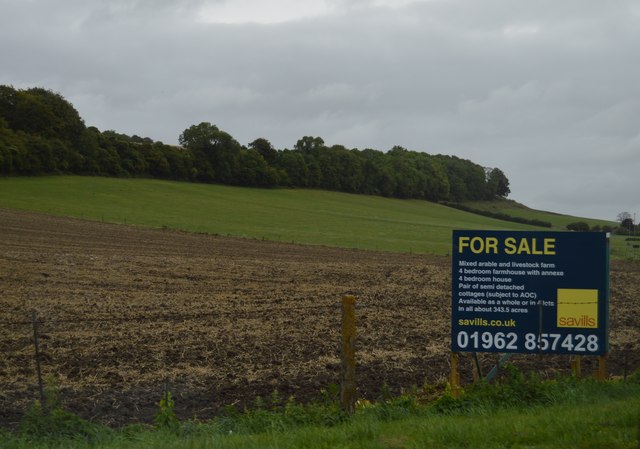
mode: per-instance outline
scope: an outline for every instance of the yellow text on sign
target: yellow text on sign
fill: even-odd
[[[522,238],[508,237],[501,241],[496,237],[480,237],[460,236],[458,240],[458,250],[460,254],[469,251],[474,254],[499,254],[503,253],[509,255],[556,255],[556,238],[545,238],[541,239],[535,238]]]

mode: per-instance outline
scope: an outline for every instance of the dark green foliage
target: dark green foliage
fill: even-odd
[[[450,180],[450,196],[439,199],[457,202],[471,200],[491,200],[497,193],[490,190],[484,168],[470,161],[453,156],[439,155],[435,157],[442,165],[446,171],[448,179]]]
[[[268,164],[273,164],[277,158],[278,154],[277,150],[273,148],[272,144],[266,139],[262,138],[258,138],[249,144],[249,148],[259,153],[264,159]]]
[[[634,373],[627,377],[627,382],[634,384],[640,385],[640,369],[639,369],[634,372]]]
[[[53,439],[68,438],[92,440],[101,433],[106,432],[103,427],[89,422],[70,412],[66,411],[61,408],[55,408],[49,411],[44,411],[40,403],[37,400],[26,412],[21,423],[21,434],[30,438],[37,439],[44,438]]]
[[[339,388],[334,384],[322,391],[322,400],[309,404],[299,404],[293,396],[285,400],[276,390],[267,399],[257,398],[252,408],[240,411],[234,406],[228,406],[224,414],[205,422],[196,420],[178,421],[173,413],[173,403],[167,392],[161,403],[155,427],[138,424],[115,430],[89,423],[59,408],[57,390],[47,389],[47,404],[54,407],[54,412],[47,414],[37,402],[25,416],[19,436],[0,428],[0,447],[102,447],[114,441],[118,447],[164,447],[171,438],[180,438],[192,447],[201,447],[190,438],[204,436],[202,447],[218,446],[213,442],[222,436],[270,434],[297,431],[303,428],[329,428],[345,423],[349,428],[347,438],[358,438],[364,434],[376,436],[372,429],[385,422],[402,421],[410,417],[427,418],[430,427],[437,415],[463,416],[472,418],[496,415],[497,411],[506,409],[510,413],[499,416],[522,415],[537,415],[548,413],[547,405],[567,405],[572,409],[615,400],[623,400],[630,406],[635,407],[640,387],[640,369],[626,379],[601,382],[591,379],[562,378],[551,381],[542,381],[534,375],[525,375],[512,365],[506,365],[496,384],[481,383],[468,387],[460,399],[453,399],[444,383],[433,386],[414,387],[400,396],[393,396],[388,388],[383,385],[378,402],[359,400],[356,415],[348,416],[341,411],[337,402]],[[611,416],[602,415],[607,427],[611,425]],[[450,435],[452,420],[446,423],[446,435]],[[587,419],[585,424],[593,423],[593,419]],[[509,426],[508,431],[511,436],[514,430]]]
[[[244,186],[267,187],[272,187],[278,185],[279,176],[278,171],[272,167],[268,165],[266,161],[261,154],[255,151],[241,149],[239,154],[238,161],[238,167],[234,169],[235,175],[233,180],[233,184]]]
[[[607,225],[604,225],[600,226],[600,229],[596,229],[596,227],[592,228],[593,231],[609,232],[613,232],[614,231],[614,227]]]
[[[203,122],[198,125],[194,125],[184,131],[179,138],[180,144],[192,153],[197,167],[202,166],[203,170],[198,171],[197,179],[206,182],[217,182],[225,184],[234,184],[235,177],[240,167],[240,144],[227,133],[222,131],[218,127],[207,122]]]
[[[9,127],[15,131],[22,131],[28,134],[36,135],[46,138],[56,138],[74,145],[86,128],[76,109],[60,95],[42,88],[33,88],[26,90],[13,90],[8,86],[1,86],[0,101],[0,113],[7,122]]]
[[[304,156],[299,152],[288,150],[284,150],[279,152],[275,161],[275,167],[280,169],[282,174],[280,178],[280,185],[290,187],[294,186],[301,187],[307,187],[309,168],[305,162]]]
[[[529,219],[521,217],[513,216],[507,214],[488,211],[486,210],[477,209],[457,203],[443,201],[442,204],[450,207],[468,212],[501,220],[542,227],[552,228],[552,223],[535,219]]]
[[[503,198],[507,196],[510,192],[509,186],[509,182],[507,178],[503,172],[497,168],[492,168],[488,173],[487,177],[487,181],[489,193]]]
[[[224,416],[213,419],[212,424],[225,434],[234,433],[238,434],[257,433],[269,431],[283,431],[306,425],[334,426],[347,420],[348,416],[339,408],[339,388],[333,384],[321,391],[322,401],[305,404],[298,403],[293,396],[285,400],[276,389],[267,401],[258,395],[255,400],[253,406],[241,412],[232,406],[227,407]]]
[[[567,224],[566,229],[568,230],[580,232],[588,232],[590,229],[588,223],[580,221],[581,222],[575,222]]]
[[[75,108],[59,94],[40,88],[21,90],[8,86],[0,86],[0,175],[76,174],[127,177],[144,177],[259,187],[303,187],[400,198],[440,201],[488,200],[509,195],[509,181],[500,169],[487,170],[470,161],[450,156],[434,156],[396,146],[386,153],[370,149],[360,151],[339,145],[327,146],[321,137],[305,136],[298,140],[292,150],[276,150],[266,138],[257,138],[245,149],[232,136],[211,123],[205,122],[187,128],[179,137],[180,147],[167,145],[134,135],[130,136],[107,130],[103,132],[94,127],[87,128]]]
[[[556,404],[580,404],[587,403],[601,397],[610,399],[617,398],[623,399],[633,395],[637,395],[637,384],[640,384],[640,370],[629,376],[626,382],[602,382],[591,378],[579,379],[572,377],[567,377],[552,381],[542,381],[534,373],[526,375],[519,371],[515,365],[507,364],[503,368],[502,376],[493,383],[481,382],[469,386],[459,399],[454,399],[449,392],[441,396],[431,404],[432,409],[438,413],[449,414],[455,414],[484,411],[490,411],[502,408],[526,409],[532,407]]]
[[[484,408],[489,410],[510,407],[525,407],[553,403],[555,389],[554,384],[542,382],[534,376],[525,377],[514,365],[509,364],[504,366],[504,373],[501,379],[493,384],[482,382],[470,386],[460,398],[454,399],[450,393],[444,395],[433,403],[434,411],[447,414],[465,412]]]
[[[42,439],[52,440],[65,439],[81,439],[87,441],[92,441],[109,434],[109,429],[99,425],[91,423],[70,412],[63,409],[58,387],[54,379],[50,378],[47,383],[45,394],[46,400],[44,405],[37,400],[28,408],[21,422],[20,433],[24,438],[37,440]]]

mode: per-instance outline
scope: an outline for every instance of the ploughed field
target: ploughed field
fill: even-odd
[[[57,385],[64,407],[86,418],[113,425],[151,420],[166,386],[172,392],[179,417],[205,419],[224,411],[225,406],[250,407],[258,395],[268,400],[274,391],[302,402],[318,399],[340,379],[340,298],[346,294],[356,294],[358,395],[376,400],[385,384],[393,393],[443,381],[449,374],[450,312],[450,257],[400,254],[288,244],[122,226],[0,209],[0,426],[16,426],[28,405],[39,397],[33,341],[32,311],[36,310],[43,378]],[[640,368],[640,265],[614,261],[612,266],[609,373],[619,376]],[[571,370],[568,356],[519,356],[511,358],[520,369],[551,377]],[[462,383],[472,382],[472,362],[469,355],[461,356]],[[479,357],[486,373],[498,355],[484,354]],[[595,370],[597,358],[584,358],[583,373]]]

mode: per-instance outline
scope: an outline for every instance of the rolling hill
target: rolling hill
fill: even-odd
[[[450,252],[451,230],[456,229],[535,230],[541,228],[489,218],[421,200],[404,200],[306,189],[261,189],[143,179],[120,179],[96,177],[59,176],[41,177],[0,178],[0,207],[37,211],[53,215],[176,230],[297,243],[400,252],[446,254]],[[513,202],[505,201],[497,203],[485,203],[481,206],[501,207],[506,213],[549,221],[557,231],[579,218],[532,210]],[[608,223],[588,219],[592,223]]]

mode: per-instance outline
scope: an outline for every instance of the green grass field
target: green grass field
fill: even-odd
[[[141,179],[126,179],[94,177],[61,176],[43,177],[0,178],[0,207],[37,211],[49,214],[109,222],[267,240],[397,252],[449,254],[451,246],[451,230],[458,229],[531,230],[550,230],[490,218],[425,201],[405,200],[304,189],[258,189]],[[565,230],[568,223],[585,220],[589,225],[614,226],[614,222],[584,218],[534,210],[509,200],[504,201],[464,203],[471,207],[514,216],[551,222],[554,230]],[[640,260],[639,243],[627,241],[626,236],[613,235],[612,241],[612,256]]]
[[[139,179],[122,179],[91,177],[61,176],[60,177],[0,178],[0,207],[37,211],[54,215],[75,217],[102,221],[269,240],[388,251],[445,254],[450,252],[451,229],[491,229],[532,230],[537,228],[479,216],[425,201],[393,199],[314,190],[292,189],[256,189]]]
[[[61,176],[57,177],[36,177],[0,178],[0,207],[37,211],[54,215],[75,217],[101,221],[288,242],[401,252],[444,254],[450,253],[451,230],[459,229],[534,230],[535,227],[488,218],[425,201],[393,199],[314,190],[292,189],[256,189],[139,179],[122,179],[91,177]]]

